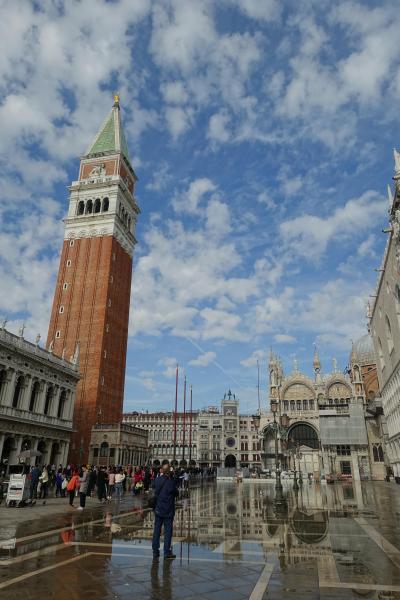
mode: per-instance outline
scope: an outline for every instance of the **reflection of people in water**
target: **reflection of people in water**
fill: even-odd
[[[162,569],[162,583],[160,582],[159,571],[159,560],[153,560],[151,570],[151,594],[150,598],[153,600],[158,600],[161,598],[164,600],[172,600],[172,576],[171,572],[172,562],[167,560],[163,562]]]
[[[72,521],[71,528],[68,528],[68,529],[61,532],[60,535],[61,538],[63,543],[67,545],[73,542],[75,538],[75,528],[74,521]]]

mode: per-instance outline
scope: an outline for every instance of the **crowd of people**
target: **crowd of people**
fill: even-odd
[[[27,475],[29,482],[29,498],[28,503],[32,504],[39,500],[45,501],[49,497],[69,498],[69,506],[75,506],[74,502],[78,500],[77,510],[84,510],[87,497],[96,497],[101,504],[114,499],[119,500],[127,492],[137,495],[142,493],[147,494],[155,485],[155,480],[162,472],[162,466],[155,464],[146,466],[111,466],[107,467],[103,466],[71,465],[65,467],[52,465],[41,467],[35,465],[27,468]],[[176,467],[172,472],[178,488],[187,489],[191,478],[198,478],[202,479],[210,474],[209,469],[189,469]]]

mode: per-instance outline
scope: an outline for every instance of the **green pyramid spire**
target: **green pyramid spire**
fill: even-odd
[[[122,153],[131,166],[131,162],[128,147],[122,126],[119,101],[119,96],[115,95],[114,98],[114,104],[110,112],[107,116],[89,148],[85,154],[85,157],[100,155],[118,152]]]

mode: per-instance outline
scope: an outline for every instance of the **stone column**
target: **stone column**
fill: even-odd
[[[44,407],[47,388],[45,381],[41,380],[40,382],[38,395],[37,402],[37,407],[36,412],[42,415],[44,414]]]
[[[61,388],[57,385],[53,385],[53,395],[52,404],[50,408],[49,415],[50,416],[57,417],[59,402],[61,392]]]
[[[358,459],[358,455],[356,451],[352,451],[351,455],[352,475],[353,475],[354,481],[360,481],[360,475]]]
[[[19,460],[18,457],[19,452],[20,454],[23,437],[23,436],[18,434],[14,436],[14,444],[13,442],[14,449],[11,451],[9,459],[8,464],[17,464]]]
[[[53,440],[49,439],[50,438],[45,438],[44,441],[46,446],[46,450],[44,454],[43,454],[41,458],[43,466],[47,466],[49,464],[52,447]]]
[[[15,385],[16,377],[16,373],[15,369],[9,369],[7,373],[7,383],[5,389],[3,393],[2,404],[5,406],[11,407],[12,401]]]
[[[63,467],[66,467],[67,463],[69,446],[69,442],[67,441],[62,441],[60,444],[61,450],[60,461]]]
[[[5,440],[5,433],[0,433],[0,460],[1,458],[3,449]]]
[[[29,379],[23,389],[21,396],[20,406],[21,410],[25,410],[28,411],[30,400],[33,385],[34,381],[32,375],[27,375],[26,378],[30,378]]]
[[[72,422],[73,418],[75,398],[74,394],[71,390],[67,390],[67,398],[65,414],[65,418],[71,420]]]

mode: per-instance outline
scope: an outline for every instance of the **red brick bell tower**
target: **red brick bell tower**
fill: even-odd
[[[132,269],[132,259],[135,242],[134,232],[139,210],[134,197],[134,189],[137,179],[131,164],[127,145],[121,123],[119,97],[115,96],[113,106],[90,147],[80,162],[79,178],[70,185],[69,211],[65,221],[65,234],[46,347],[52,348],[54,353],[69,358],[79,352],[79,368],[82,378],[78,385],[74,415],[75,432],[70,448],[70,461],[76,463],[87,462],[91,430],[95,423],[120,423],[122,416]]]

